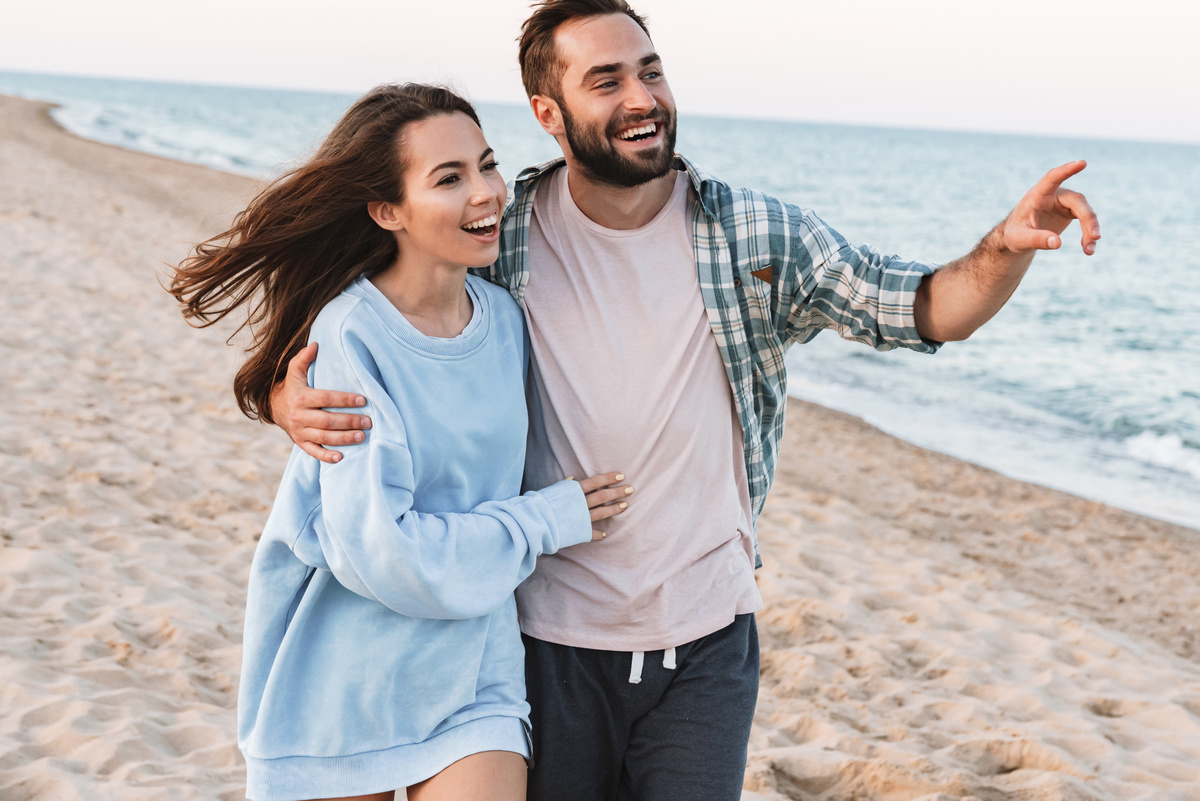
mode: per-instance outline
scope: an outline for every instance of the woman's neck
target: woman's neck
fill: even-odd
[[[452,338],[461,334],[473,316],[473,305],[465,286],[466,268],[446,265],[415,265],[402,260],[369,279],[418,331],[427,336],[442,338]]]

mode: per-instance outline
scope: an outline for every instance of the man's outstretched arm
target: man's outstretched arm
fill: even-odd
[[[964,340],[997,313],[1016,289],[1038,250],[1054,250],[1061,246],[1061,234],[1073,219],[1078,219],[1082,230],[1081,242],[1084,253],[1092,255],[1100,235],[1098,219],[1083,194],[1062,188],[1062,183],[1085,168],[1087,162],[1077,161],[1050,170],[1021,200],[1009,215],[985,236],[969,254],[945,265],[920,283],[913,309],[917,329],[923,340],[944,341]]]
[[[341,454],[322,446],[348,445],[363,441],[363,430],[371,428],[371,420],[368,416],[323,411],[328,408],[351,408],[365,405],[365,398],[358,394],[309,388],[307,379],[309,368],[317,354],[317,342],[312,342],[290,360],[287,375],[274,386],[270,398],[272,418],[303,451],[320,460],[331,464],[341,460]]]

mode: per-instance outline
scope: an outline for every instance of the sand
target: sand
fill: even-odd
[[[254,181],[80,140],[56,128],[41,104],[0,97],[0,524],[0,797],[5,801],[95,799],[239,799],[245,772],[235,741],[235,704],[245,583],[250,559],[290,445],[280,431],[245,420],[233,402],[228,383],[239,356],[219,332],[190,330],[158,282],[194,241],[217,231],[255,190]],[[900,442],[847,415],[792,401],[781,469],[759,528],[766,565],[757,575],[768,608],[758,617],[764,655],[761,690],[743,801],[794,799],[1200,799],[1199,533],[1036,487]]]

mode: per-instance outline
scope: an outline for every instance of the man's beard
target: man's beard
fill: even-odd
[[[676,119],[673,111],[658,107],[648,116],[610,122],[604,131],[577,125],[563,101],[559,100],[558,104],[562,114],[566,138],[575,159],[589,178],[602,183],[622,187],[635,187],[667,174],[673,166],[676,135]],[[621,153],[611,141],[617,132],[631,123],[653,121],[663,132],[663,143],[659,147],[627,156]]]

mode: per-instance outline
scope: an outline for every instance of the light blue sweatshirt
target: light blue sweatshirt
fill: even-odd
[[[527,751],[523,661],[513,590],[533,569],[537,555],[590,540],[590,517],[579,483],[568,481],[520,495],[527,427],[524,389],[527,351],[521,312],[507,292],[471,275],[467,277],[475,314],[456,339],[429,338],[418,332],[368,280],[359,280],[320,312],[310,336],[321,344],[311,377],[313,385],[361,393],[373,425],[362,444],[343,447],[341,462],[326,465],[294,448],[252,565],[247,602],[239,709],[239,744],[248,765],[248,796],[257,801],[355,795],[403,787],[427,778],[458,759],[481,750]]]

